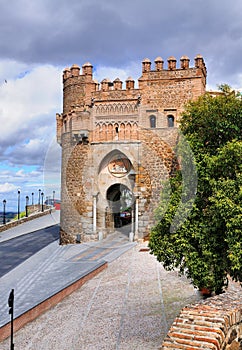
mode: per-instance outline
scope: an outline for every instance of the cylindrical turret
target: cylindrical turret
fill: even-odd
[[[122,90],[122,84],[123,82],[118,78],[116,78],[113,82],[113,86],[114,90]]]
[[[70,68],[65,68],[63,71],[63,81],[64,81],[71,76],[71,73]]]
[[[195,59],[195,67],[199,68],[203,68],[204,66],[204,62],[203,57],[199,54],[195,57],[194,61]]]
[[[145,58],[142,62],[142,72],[149,72],[151,68],[151,61],[147,58]]]
[[[108,79],[103,79],[101,83],[101,90],[104,91],[109,91],[109,86],[110,80]]]
[[[181,69],[188,69],[189,67],[189,62],[190,60],[188,56],[182,56],[180,59],[180,65]]]
[[[164,61],[161,57],[157,57],[154,62],[155,62],[155,65],[156,71],[160,71],[163,70],[163,65]]]
[[[75,77],[80,75],[80,68],[77,64],[73,64],[70,70],[71,71],[71,75],[74,77],[75,75]]]
[[[91,63],[90,62],[86,62],[88,63],[83,64],[82,69],[82,74],[86,76],[89,76],[92,80],[93,68],[93,67]]]
[[[134,86],[135,82],[132,77],[128,77],[126,80],[126,88],[127,90],[132,89],[134,89]]]
[[[176,58],[174,56],[170,56],[167,61],[168,63],[168,69],[171,70],[175,70],[176,68]]]

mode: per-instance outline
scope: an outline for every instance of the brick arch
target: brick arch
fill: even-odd
[[[138,129],[138,125],[137,122],[134,122],[133,126],[132,127],[132,133],[131,138],[134,139],[138,139],[139,137]]]
[[[129,121],[126,125],[125,132],[125,139],[128,139],[128,141],[131,137],[131,124]]]
[[[119,158],[123,157],[123,158],[128,160],[129,161],[131,166],[132,166],[132,163],[130,159],[124,153],[117,149],[116,149],[114,150],[113,150],[104,156],[104,157],[100,162],[98,170],[98,174],[106,167],[107,167],[110,162],[116,158],[121,157]]]
[[[119,131],[119,123],[114,123],[113,127],[114,135],[118,133]]]
[[[120,139],[124,139],[125,137],[125,123],[121,122],[120,125]]]

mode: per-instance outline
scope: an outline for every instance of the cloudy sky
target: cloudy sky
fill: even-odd
[[[0,140],[0,212],[2,208],[2,200],[7,199],[7,210],[17,211],[17,190],[21,189],[21,200],[22,210],[27,195],[36,202],[39,188],[49,197],[55,191],[55,197],[59,197],[60,161],[60,149],[55,140],[55,114],[62,111],[62,72],[65,67],[70,67],[73,63],[81,65],[89,60],[94,66],[96,79],[101,80],[107,77],[111,79],[118,77],[124,80],[130,75],[136,79],[141,75],[141,62],[146,56],[152,61],[159,55],[166,61],[169,56],[173,55],[179,60],[182,55],[189,55],[192,66],[194,57],[198,54],[203,54],[208,71],[207,89],[216,89],[218,84],[226,83],[237,89],[242,89],[242,0],[229,1],[215,0],[100,0],[0,0],[0,123],[1,127]]]

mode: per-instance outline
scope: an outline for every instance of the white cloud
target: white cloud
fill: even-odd
[[[53,112],[53,117],[48,122],[51,129],[55,124],[55,112],[61,107],[61,71],[59,68],[51,66],[40,66],[32,69],[25,75],[21,78],[7,80],[7,83],[3,82],[0,88],[0,98],[1,102],[0,111],[1,133],[0,138],[0,145],[11,146],[26,139],[30,139],[37,133],[39,128],[48,126],[46,123],[45,116]],[[3,69],[2,66],[5,62],[0,62],[0,70]],[[41,135],[42,139],[48,135]]]
[[[43,185],[43,171],[41,170],[36,169],[33,170],[26,167],[25,169],[21,169],[17,170],[13,168],[9,168],[8,170],[0,170],[0,183],[4,184],[6,183],[10,184],[14,184],[14,188],[25,188],[26,184],[30,184],[31,186],[35,183],[42,183]],[[4,188],[5,187],[0,187],[0,192],[2,192]],[[9,187],[10,189],[11,191],[11,187]]]
[[[242,73],[240,74],[238,74],[237,80],[237,84],[233,87],[236,89],[240,91],[241,93],[242,91]]]
[[[1,60],[0,63],[0,85],[5,84],[10,81],[15,79],[20,75],[24,74],[24,72],[29,71],[33,66],[28,65],[24,63],[18,62],[14,60]],[[5,81],[6,79],[6,83]]]
[[[16,193],[17,189],[21,189],[21,202],[31,191],[36,192],[39,188],[44,189],[44,165],[47,151],[55,133],[55,116],[56,112],[61,112],[62,104],[62,68],[56,67],[50,65],[30,66],[12,61],[0,61],[0,121],[1,125],[0,144],[0,157],[1,161],[0,174],[0,198],[7,198],[8,210],[12,209],[15,210],[16,203]],[[54,176],[51,184],[47,185],[57,191],[55,182],[60,182],[59,176]],[[55,172],[58,173],[59,169],[59,159],[57,159]],[[52,190],[46,189],[46,193]]]
[[[125,82],[127,78],[131,76],[133,79],[137,81],[137,80],[141,75],[142,65],[141,67],[141,62],[133,62],[131,61],[128,65],[121,69],[117,67],[108,66],[110,67],[100,65],[95,67],[94,74],[94,79],[98,81],[100,83],[103,79],[107,78],[111,80],[112,81],[117,78],[119,78],[122,82],[123,80],[123,88],[125,88]]]
[[[0,184],[0,192],[5,193],[11,192],[17,190],[18,188],[17,186],[12,183],[9,183],[7,182],[3,184]]]

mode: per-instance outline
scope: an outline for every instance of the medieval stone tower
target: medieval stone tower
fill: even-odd
[[[84,64],[80,74],[80,67],[76,65],[64,70],[63,75],[64,94],[63,99],[63,114],[56,114],[57,126],[57,138],[62,147],[61,238],[61,243],[72,243],[100,239],[115,231],[124,229],[134,235],[134,239],[140,239],[147,235],[154,222],[154,209],[158,206],[163,180],[169,177],[174,168],[174,148],[177,138],[177,130],[179,118],[186,102],[193,100],[205,92],[206,86],[206,67],[202,56],[196,55],[194,67],[189,66],[189,57],[181,56],[179,68],[174,57],[168,58],[167,69],[163,67],[164,61],[159,57],[155,59],[153,70],[149,58],[142,61],[142,73],[136,89],[134,80],[130,77],[124,83],[118,78],[113,81],[105,79],[99,83],[93,79],[93,66],[89,63]]]

